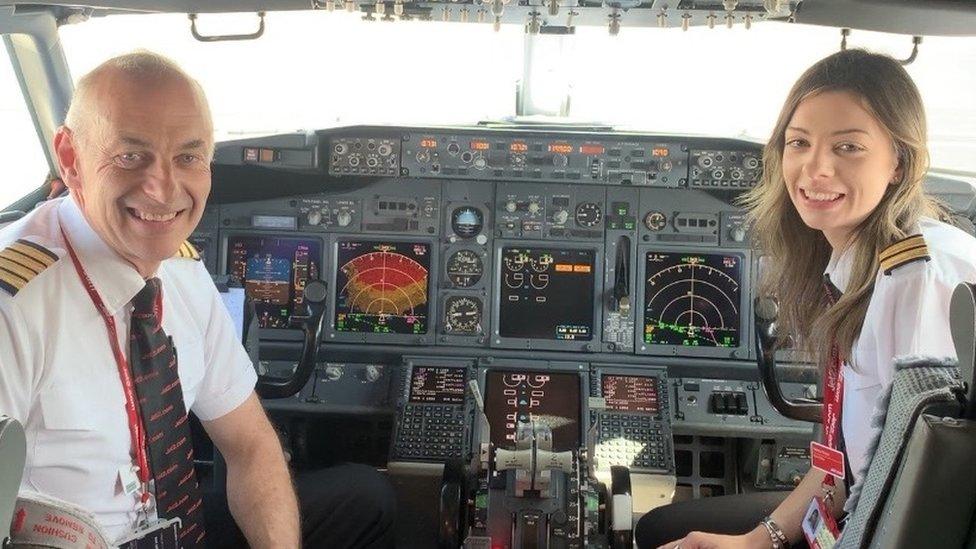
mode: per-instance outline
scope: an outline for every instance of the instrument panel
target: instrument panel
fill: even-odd
[[[810,427],[774,413],[755,383],[751,304],[758,259],[751,250],[752,236],[736,199],[760,181],[761,147],[745,141],[628,134],[522,130],[359,127],[222,144],[216,153],[215,186],[260,188],[248,197],[213,201],[193,238],[212,270],[244,286],[259,315],[262,347],[270,343],[272,370],[293,368],[283,350],[300,342],[301,334],[288,326],[304,309],[300,292],[309,280],[320,278],[329,288],[320,354],[330,361],[297,396],[267,403],[270,408],[319,414],[329,407],[394,415],[389,460],[434,463],[467,456],[478,433],[468,382],[479,381],[495,448],[508,446],[520,421],[543,421],[552,428],[556,450],[591,445],[597,468],[625,465],[640,473],[673,475],[676,469],[671,430],[769,436],[806,433]],[[273,154],[248,154],[253,149],[283,149]],[[314,159],[289,165],[288,158]]]
[[[362,128],[321,131],[310,145],[322,167],[261,164],[260,158],[295,158],[293,154],[248,155],[248,149],[270,147],[284,138],[222,145],[217,163],[261,167],[271,186],[277,171],[305,181],[319,192],[214,205],[197,237],[220,262],[213,268],[242,283],[257,306],[266,338],[287,340],[288,317],[301,309],[300,291],[308,279],[319,277],[332,289],[325,340],[334,342],[579,353],[709,357],[743,359],[751,357],[750,306],[754,259],[743,212],[734,204],[738,195],[758,182],[761,172],[761,148],[744,141],[632,134],[480,129]]]

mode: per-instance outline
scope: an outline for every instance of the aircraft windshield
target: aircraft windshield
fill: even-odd
[[[265,36],[258,41],[203,44],[192,39],[185,15],[138,15],[101,18],[62,28],[63,45],[75,78],[112,54],[145,47],[171,56],[202,81],[212,104],[219,139],[357,124],[466,124],[515,116],[515,86],[523,71],[523,28],[508,24],[495,34],[489,24],[361,21],[361,14],[314,12],[269,13]],[[790,85],[810,63],[838,49],[841,35],[837,29],[761,22],[747,31],[740,24],[733,29],[623,28],[619,36],[610,37],[605,28],[579,27],[571,47],[572,121],[608,123],[620,128],[650,131],[750,137],[764,142]],[[928,110],[933,167],[976,173],[976,71],[963,69],[976,66],[976,39],[926,37],[916,62],[907,67],[920,87]],[[911,49],[910,37],[855,31],[848,44],[907,57]],[[198,22],[201,33],[249,32],[258,22],[253,14],[201,16]],[[536,63],[537,84],[545,86],[548,63]]]

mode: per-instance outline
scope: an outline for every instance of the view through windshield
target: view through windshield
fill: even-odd
[[[268,13],[266,36],[255,42],[200,43],[191,37],[185,15],[136,15],[101,18],[62,28],[63,44],[75,79],[111,55],[143,47],[171,56],[200,80],[210,97],[219,139],[357,124],[468,124],[511,117],[515,115],[515,89],[522,72],[524,30],[509,24],[496,34],[489,24],[363,21],[360,14],[316,12]],[[789,87],[808,65],[840,48],[838,29],[778,23],[760,23],[747,30],[740,25],[732,29],[623,28],[618,36],[609,36],[605,28],[579,27],[571,47],[572,121],[607,123],[623,129],[766,139]],[[907,68],[920,87],[928,112],[933,167],[976,173],[976,40],[969,38],[925,38],[917,60]],[[911,52],[911,37],[856,31],[849,38],[850,47],[864,47],[903,58]],[[202,33],[248,32],[258,21],[253,14],[201,16],[198,22]],[[534,68],[543,76],[548,64],[544,62]]]

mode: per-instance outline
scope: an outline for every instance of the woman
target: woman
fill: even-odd
[[[835,518],[841,515],[847,486],[864,476],[869,420],[876,398],[892,380],[894,358],[913,354],[955,356],[947,319],[951,293],[961,281],[976,281],[976,238],[936,219],[944,216],[938,205],[924,193],[922,184],[928,165],[925,113],[918,90],[903,67],[890,57],[849,49],[827,57],[808,69],[790,91],[764,152],[764,181],[744,197],[759,250],[769,261],[759,291],[777,296],[780,306],[778,324],[782,336],[789,336],[821,363],[826,385],[843,397],[830,407],[839,418],[832,446],[844,454],[844,471],[821,464],[836,475],[812,468],[787,498],[774,493],[714,498],[674,504],[649,512],[640,522],[636,531],[640,547],[685,548],[765,548],[804,544],[800,523],[817,497]]]

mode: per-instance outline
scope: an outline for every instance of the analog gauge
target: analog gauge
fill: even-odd
[[[667,220],[666,216],[662,212],[651,211],[644,217],[644,223],[647,228],[652,231],[660,231],[666,226]]]
[[[576,209],[575,216],[576,221],[580,226],[587,227],[593,227],[599,224],[602,219],[602,211],[599,205],[595,203],[588,202],[579,204]]]
[[[505,256],[504,259],[506,269],[511,272],[520,272],[530,260],[528,254],[522,252]]]
[[[445,307],[445,330],[448,333],[469,334],[481,333],[482,303],[478,298],[462,296],[452,296],[446,300]]]
[[[454,233],[463,238],[471,238],[477,236],[482,231],[484,219],[482,212],[477,208],[467,206],[457,208],[453,211],[451,219],[451,225]]]
[[[548,253],[543,253],[536,259],[532,259],[531,264],[534,271],[542,273],[548,271],[550,267],[553,263],[554,259],[552,255]]]
[[[478,253],[472,250],[460,250],[452,255],[449,259],[447,265],[447,275],[454,287],[464,288],[469,287],[477,283],[481,278],[483,274],[483,263]]]

